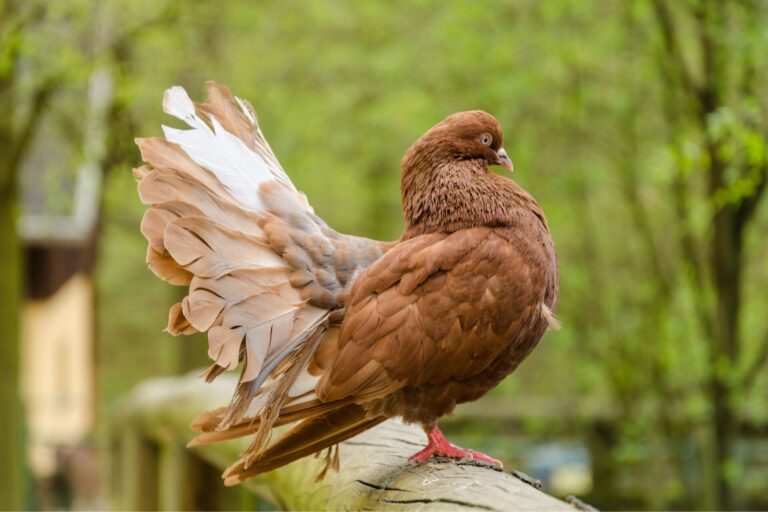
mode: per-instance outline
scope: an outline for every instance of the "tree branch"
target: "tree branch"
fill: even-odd
[[[760,374],[763,367],[768,361],[768,337],[766,337],[756,356],[752,361],[752,362],[743,374],[741,382],[742,388],[747,393],[752,387],[757,378]]]
[[[722,3],[718,0],[714,5],[710,2],[704,1],[698,4],[694,10],[694,17],[697,21],[696,25],[701,53],[701,63],[704,80],[696,92],[701,106],[700,121],[705,127],[705,115],[716,110],[721,104],[720,97],[722,93],[721,83],[723,74],[721,57],[715,34],[722,31],[723,18]]]
[[[688,214],[688,199],[685,178],[678,172],[672,185],[673,201],[677,217],[681,224],[678,238],[680,245],[680,251],[684,261],[690,266],[693,277],[693,284],[702,300],[695,302],[696,313],[704,333],[714,334],[714,322],[704,301],[707,296],[707,277],[704,264],[699,257],[700,251],[696,246],[696,241],[691,233],[691,224]]]
[[[693,76],[684,58],[675,35],[675,29],[672,15],[667,6],[664,0],[652,0],[652,5],[654,13],[658,23],[661,35],[668,57],[668,64],[672,69],[676,70],[676,74],[685,92],[687,92],[692,100],[698,100],[700,97],[700,89],[693,78]],[[698,111],[701,107],[698,103],[694,103],[694,108]]]
[[[7,162],[8,168],[7,170],[11,175],[17,171],[25,152],[33,140],[36,129],[48,103],[48,101],[57,88],[62,78],[59,74],[48,79],[39,86],[33,95],[30,110],[26,119],[22,122],[21,127],[14,135],[8,153]]]
[[[109,43],[109,48],[112,53],[118,52],[132,44],[133,40],[149,29],[165,25],[177,20],[181,9],[178,3],[174,2],[168,4],[162,9],[158,15],[151,19],[143,22],[124,32],[118,37],[113,40]]]
[[[763,165],[759,171],[760,179],[752,195],[743,199],[736,212],[736,220],[739,225],[739,228],[743,228],[751,219],[764,194],[768,180],[768,165]]]

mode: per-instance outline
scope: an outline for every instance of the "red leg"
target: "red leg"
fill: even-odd
[[[424,462],[432,456],[444,457],[454,459],[460,459],[464,458],[482,461],[500,467],[504,467],[501,462],[482,453],[472,450],[464,449],[449,443],[437,425],[430,430],[425,426],[425,431],[428,437],[428,445],[422,450],[410,457],[409,461],[414,464],[419,464]]]

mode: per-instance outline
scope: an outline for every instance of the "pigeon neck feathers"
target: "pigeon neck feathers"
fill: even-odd
[[[500,125],[492,115],[479,111],[470,111],[452,115],[428,131],[409,148],[401,162],[401,195],[406,226],[402,240],[429,233],[449,233],[474,227],[510,227],[523,224],[530,224],[548,231],[542,210],[531,195],[511,180],[490,172],[487,167],[498,163],[497,151],[501,148],[502,136]],[[493,139],[489,145],[483,144],[486,133]]]

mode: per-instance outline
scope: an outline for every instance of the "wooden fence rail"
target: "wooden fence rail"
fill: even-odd
[[[518,510],[574,510],[573,506],[545,494],[511,474],[476,465],[470,461],[429,463],[413,467],[406,458],[421,447],[426,439],[420,429],[389,421],[342,444],[340,473],[331,472],[320,482],[314,481],[323,461],[309,457],[248,481],[239,489],[225,489],[219,477],[220,472],[234,460],[248,442],[243,440],[188,450],[185,445],[193,436],[188,427],[189,421],[202,409],[215,407],[226,403],[236,382],[221,377],[217,383],[206,385],[194,376],[154,379],[143,383],[123,399],[113,415],[112,434],[113,447],[112,482],[115,508],[123,510],[283,509],[290,510]]]

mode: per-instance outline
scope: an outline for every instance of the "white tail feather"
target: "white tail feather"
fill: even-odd
[[[258,135],[256,139],[256,152],[247,147],[241,139],[224,129],[214,117],[210,116],[211,129],[205,121],[196,114],[194,105],[183,87],[175,86],[166,90],[163,102],[163,108],[165,112],[185,122],[192,128],[185,130],[162,126],[166,139],[179,145],[198,164],[212,171],[227,190],[240,204],[253,211],[265,210],[266,208],[258,193],[258,184],[272,180],[282,183],[296,192],[296,189],[278,162],[266,141],[255,123],[255,118],[242,102],[238,103],[248,119],[253,121]]]

